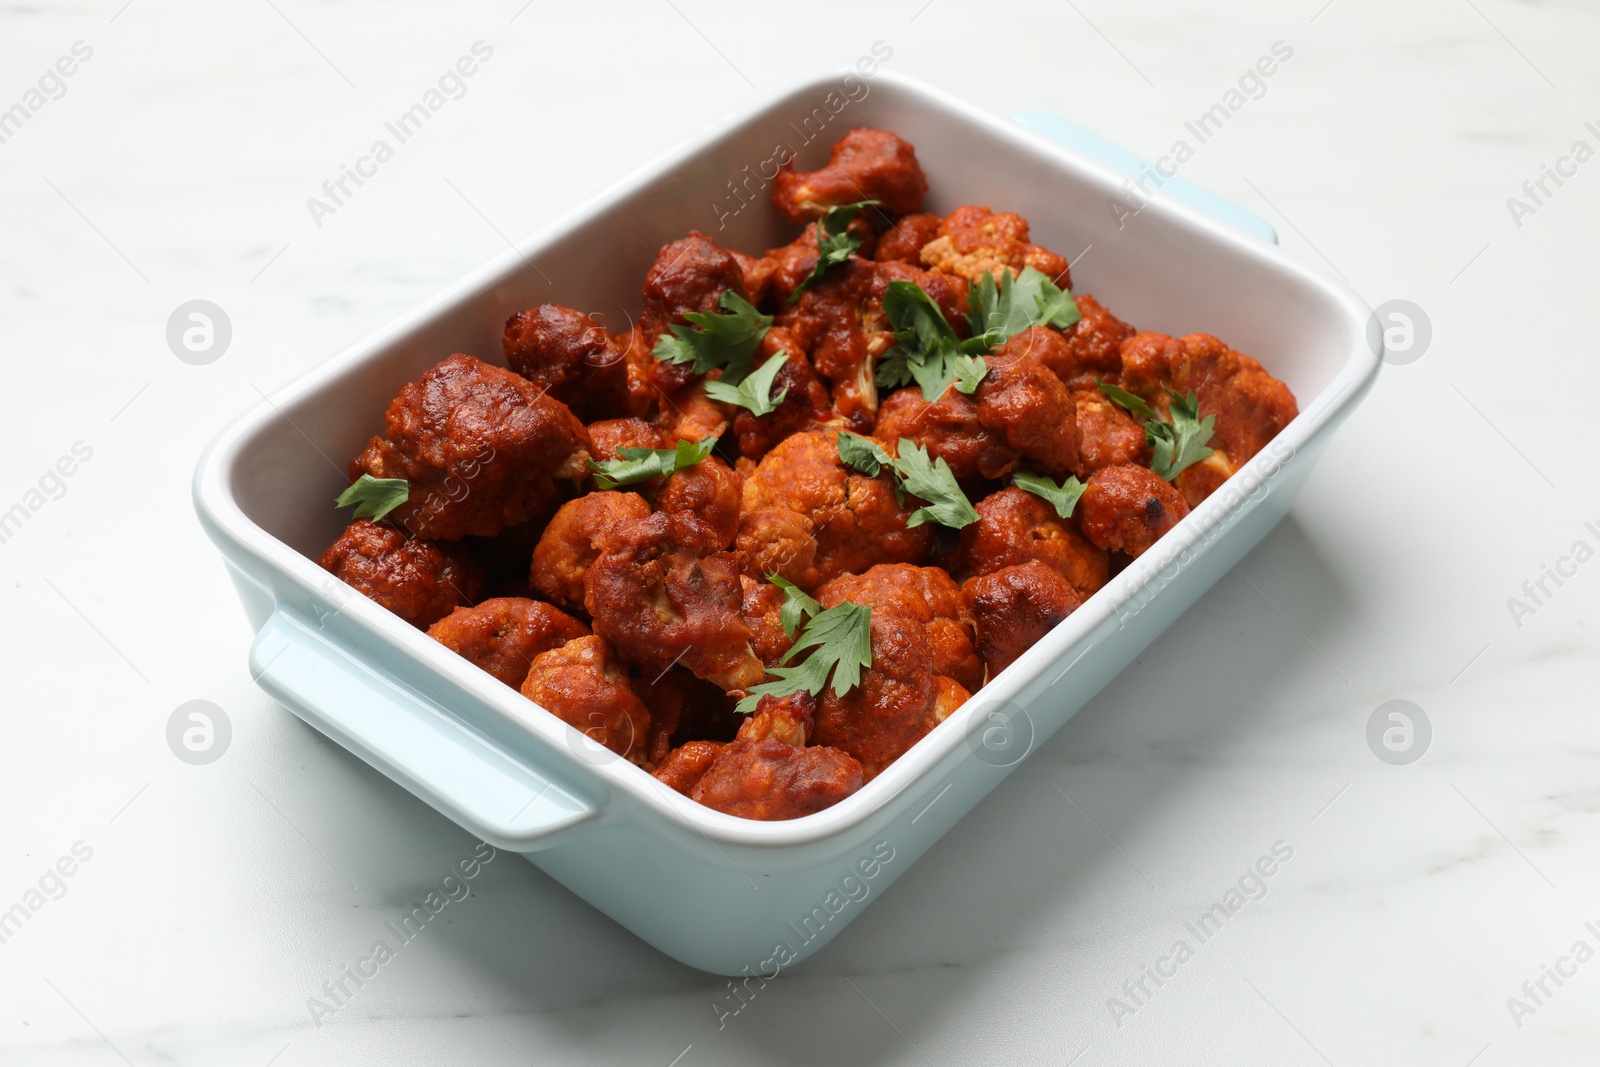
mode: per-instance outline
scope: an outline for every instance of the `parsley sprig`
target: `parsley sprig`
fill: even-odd
[[[1185,396],[1163,384],[1163,388],[1169,395],[1168,413],[1170,421],[1160,419],[1148,403],[1126,391],[1097,379],[1097,383],[1104,394],[1119,406],[1145,419],[1146,442],[1152,449],[1151,470],[1166,481],[1174,481],[1186,468],[1210,458],[1214,450],[1207,446],[1214,433],[1215,415],[1200,417],[1198,396],[1192,390]]]
[[[936,401],[952,383],[962,393],[972,394],[989,370],[984,356],[1013,336],[1035,325],[1049,325],[1062,330],[1078,322],[1082,316],[1069,292],[1056,286],[1047,275],[1030,266],[1016,276],[1007,268],[998,283],[987,273],[968,289],[970,338],[960,341],[936,302],[915,283],[899,281],[887,285],[882,304],[886,316],[895,330],[897,343],[878,365],[877,385],[891,388],[916,383],[929,403]]]
[[[1156,412],[1141,398],[1130,392],[1096,377],[1097,384],[1102,393],[1118,406],[1131,413],[1147,420],[1154,420],[1158,418]]]
[[[775,586],[783,593],[784,601],[780,608],[780,623],[786,635],[792,639],[805,619],[816,614],[822,610],[820,604],[797,586],[775,573],[769,573],[767,577],[768,582]]]
[[[908,529],[932,521],[958,530],[977,520],[979,516],[957,482],[952,470],[944,459],[931,457],[925,448],[905,438],[900,439],[897,458],[872,441],[847,432],[841,432],[836,440],[841,462],[863,474],[873,478],[886,469],[891,473],[897,498],[903,503],[905,493],[929,502],[913,512],[907,522]]]
[[[797,286],[789,298],[790,303],[796,302],[804,291],[820,281],[829,268],[844,262],[861,247],[862,237],[849,231],[848,227],[862,209],[879,204],[878,200],[864,200],[853,204],[832,207],[815,223],[819,256],[812,273]]]
[[[623,485],[631,485],[670,475],[676,471],[697,465],[709,456],[716,442],[716,437],[708,437],[698,442],[678,441],[674,448],[661,450],[633,447],[624,447],[617,450],[622,459],[597,462],[589,459],[589,469],[594,472],[596,483],[601,489],[608,490]]]
[[[752,713],[764,696],[785,697],[804,691],[820,697],[830,682],[835,693],[843,697],[859,684],[862,668],[871,668],[872,658],[870,623],[872,607],[845,602],[814,614],[784,658],[785,664],[807,649],[814,649],[799,665],[772,667],[768,672],[778,680],[755,685],[738,703],[735,710],[742,714]]]
[[[1197,395],[1192,391],[1183,397],[1169,388],[1171,423],[1153,422],[1146,424],[1146,441],[1153,449],[1152,470],[1165,480],[1172,481],[1186,468],[1209,458],[1214,453],[1208,444],[1213,435],[1215,415],[1199,416]]]
[[[989,350],[984,337],[959,340],[936,302],[917,283],[895,280],[887,285],[882,302],[883,311],[895,330],[896,346],[885,355],[877,368],[876,381],[879,386],[897,387],[915,383],[921,388],[925,401],[935,402],[953,382],[960,393],[972,394],[989,370],[981,354]]]
[[[705,382],[705,392],[711,399],[743,407],[759,416],[771,413],[785,400],[789,390],[787,385],[773,397],[772,386],[777,374],[789,358],[788,352],[781,350],[734,385],[725,378]]]
[[[1081,314],[1069,292],[1060,288],[1044,273],[1028,265],[1016,276],[1007,268],[997,286],[992,273],[985,273],[968,291],[969,323],[973,337],[983,337],[988,348],[996,347],[1015,335],[1033,326],[1048,325],[1062,330],[1081,320]]]
[[[340,508],[355,505],[354,518],[378,521],[407,501],[409,497],[409,484],[406,479],[392,478],[376,478],[363,473],[359,478],[342,492],[335,500],[336,507]]]
[[[1028,471],[1016,471],[1012,479],[1013,485],[1043,499],[1052,505],[1060,518],[1066,520],[1071,518],[1076,506],[1086,487],[1078,478],[1069,475],[1059,487],[1048,477]]]
[[[895,459],[874,441],[849,432],[840,432],[837,437],[837,448],[841,461],[853,469],[869,477],[877,477],[884,467],[892,467]]]
[[[683,317],[696,328],[680,324],[671,326],[668,333],[662,335],[651,352],[657,359],[678,364],[690,364],[695,374],[703,374],[717,368],[722,368],[722,380],[730,385],[737,385],[749,371],[751,362],[762,340],[773,321],[773,317],[761,313],[733,290],[726,290],[719,298],[718,305],[724,312],[686,312]]]

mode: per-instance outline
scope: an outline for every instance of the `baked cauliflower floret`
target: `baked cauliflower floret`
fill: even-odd
[[[970,578],[962,586],[963,598],[976,623],[979,647],[990,680],[1013,662],[1062,620],[1082,605],[1083,598],[1075,587],[1057,572],[1037,559]]]
[[[672,473],[654,494],[653,503],[657,511],[687,513],[705,523],[717,536],[719,547],[726,548],[733,544],[738,530],[743,478],[725,463],[714,456],[709,456],[699,463]]]
[[[767,257],[756,257],[731,248],[729,252],[739,264],[744,276],[745,292],[751,305],[760,305],[771,290],[777,264]]]
[[[792,159],[775,175],[772,202],[794,223],[820,217],[829,208],[871,199],[878,201],[882,210],[892,215],[906,215],[918,211],[929,186],[910,143],[889,132],[866,128],[851,129],[832,146],[828,163],[817,171],[799,172],[792,169]]]
[[[795,640],[783,630],[781,615],[784,599],[782,592],[775,584],[741,573],[742,601],[742,612],[749,628],[752,649],[768,668],[780,665]]]
[[[1134,329],[1114,315],[1089,294],[1075,294],[1074,301],[1080,312],[1080,320],[1062,331],[1063,346],[1043,352],[1048,366],[1072,389],[1095,387],[1097,378],[1115,384],[1120,380],[1122,368],[1120,348],[1123,341],[1134,335]]]
[[[629,389],[626,347],[632,335],[623,335],[621,343],[613,339],[599,322],[586,313],[556,304],[546,304],[512,315],[506,323],[502,348],[509,367],[567,405],[578,417],[587,419],[616,412],[642,413],[646,408],[637,406]]]
[[[1081,478],[1086,478],[1101,468],[1123,464],[1148,465],[1151,455],[1143,424],[1110,400],[1097,385],[1071,390],[1079,433],[1079,460],[1074,472]]]
[[[922,266],[920,252],[922,247],[937,236],[944,217],[936,214],[920,213],[904,216],[893,221],[879,238],[870,256],[880,262],[897,261],[914,266]]]
[[[769,291],[774,305],[781,307],[789,304],[794,293],[812,274],[820,255],[816,223],[807,223],[796,238],[788,244],[769,249],[763,261],[770,265]],[[859,213],[847,224],[846,229],[859,243],[856,254],[864,258],[871,258],[877,242],[875,231],[867,213]]]
[[[932,549],[932,532],[928,526],[907,527],[912,508],[900,504],[887,478],[869,478],[846,467],[839,459],[835,434],[810,430],[789,437],[763,459],[745,480],[738,545],[746,573],[762,578],[774,572],[808,590],[840,574],[861,572],[879,562],[922,563]]]
[[[741,514],[736,546],[745,574],[751,576],[776,574],[806,589],[818,585],[816,524],[808,516],[788,508],[775,506],[751,507],[747,496]]]
[[[924,735],[966,697],[953,681],[943,687],[937,682],[924,625],[882,609],[874,609],[870,617],[872,665],[862,671],[859,684],[842,697],[831,685],[823,693],[817,711],[813,743],[841,749],[859,760],[869,781]]]
[[[727,746],[724,742],[698,740],[686,742],[671,751],[654,773],[655,777],[671,788],[686,795],[690,794],[694,787],[705,774]]]
[[[643,310],[639,325],[645,349],[653,349],[660,337],[670,326],[686,324],[685,312],[715,312],[724,292],[732,291],[747,300],[752,299],[741,258],[698,231],[692,231],[688,236],[663,246],[646,276],[643,287]],[[671,393],[685,385],[695,375],[689,365],[657,361],[652,371],[652,380],[663,392]]]
[[[688,513],[659,513],[624,522],[602,540],[600,554],[584,575],[585,604],[596,632],[614,644],[622,656],[652,676],[680,663],[694,674],[730,691],[746,689],[760,682],[766,671],[751,649],[748,630],[741,613],[742,593],[736,556],[721,550],[718,533]]]
[[[486,577],[479,563],[461,545],[409,538],[391,526],[358,519],[320,556],[319,565],[368,598],[417,627],[427,627],[460,605],[472,603],[482,595]]]
[[[1018,465],[1020,457],[1002,438],[979,421],[977,399],[952,388],[948,389],[933,403],[926,401],[919,387],[908,387],[891,392],[881,404],[873,434],[896,455],[901,439],[907,439],[925,448],[933,458],[946,460],[957,479],[965,479],[977,475],[993,479],[1002,478]]]
[[[1180,473],[1177,486],[1191,506],[1196,505],[1276,436],[1299,413],[1295,399],[1287,385],[1268,374],[1255,359],[1233,350],[1214,336],[1196,333],[1179,338],[1146,331],[1130,338],[1121,347],[1124,386],[1162,412],[1169,411],[1170,398],[1164,386],[1184,395],[1192,391],[1198,396],[1200,416],[1214,415],[1213,457]]]
[[[489,536],[543,514],[557,499],[557,482],[576,483],[586,478],[589,440],[585,428],[565,405],[522,376],[457,353],[405,386],[387,410],[385,438],[375,437],[349,467],[352,483],[363,473],[378,478],[405,478],[410,484],[409,499],[390,515],[390,520],[418,537],[454,540],[469,534]]]
[[[943,220],[934,239],[921,246],[920,259],[924,266],[975,281],[989,273],[998,283],[1007,269],[1019,276],[1025,267],[1033,266],[1063,288],[1070,287],[1069,263],[1062,257],[1031,242],[1027,221],[1012,212],[994,213],[988,207],[968,205],[957,208]]]
[[[959,336],[966,330],[967,286],[962,278],[921,269],[902,262],[877,263],[854,256],[828,272],[820,283],[805,291],[796,303],[778,312],[776,323],[786,328],[810,355],[815,371],[831,384],[835,409],[862,431],[870,430],[877,405],[876,362],[896,344],[894,330],[881,305],[890,282],[905,281],[917,284],[933,299]]]
[[[1174,487],[1147,468],[1131,465],[1105,467],[1094,473],[1087,482],[1074,514],[1080,530],[1090,542],[1100,548],[1136,557],[1145,551],[1189,513],[1189,506]]]
[[[732,743],[708,751],[704,744],[679,747],[657,773],[657,777],[705,805],[728,814],[754,819],[775,820],[798,818],[830,807],[859,789],[865,778],[861,765],[847,753],[825,746],[805,747],[812,723],[813,697],[804,693],[785,698],[764,697]]]
[[[591,441],[591,456],[596,462],[613,461],[622,458],[620,448],[664,449],[667,445],[666,437],[658,426],[642,418],[636,417],[623,417],[602,420],[590,423],[587,428]]]
[[[1020,335],[1006,342],[987,358],[989,370],[975,391],[978,422],[996,434],[1037,472],[1061,477],[1077,466],[1079,458],[1079,435],[1074,400],[1059,379],[1041,364],[1028,357],[1025,337]]]
[[[655,381],[657,361],[640,325],[634,324],[628,330],[610,334],[610,344],[622,357],[625,368],[627,399],[626,408],[605,414],[620,416],[626,415],[647,416],[656,404],[659,394]]]
[[[579,621],[546,603],[522,597],[502,597],[486,600],[473,607],[460,607],[428,628],[430,636],[513,688],[520,688],[528,673],[534,658],[569,641],[589,635],[589,629]]]
[[[881,406],[874,435],[896,447],[900,438],[908,438],[947,462],[958,479],[979,475],[991,479],[1001,479],[1020,466],[1060,478],[1078,465],[1079,434],[1074,401],[1059,379],[1028,355],[1026,335],[1018,335],[987,357],[989,370],[971,396],[951,386],[931,405],[917,387],[894,391]]]
[[[531,562],[530,583],[534,590],[555,604],[573,611],[584,611],[584,580],[587,570],[599,556],[601,542],[624,522],[648,516],[652,510],[643,497],[633,492],[599,491],[592,492],[562,505],[551,519],[534,550]]]
[[[663,437],[663,447],[671,447],[678,441],[698,442],[708,437],[721,438],[731,424],[734,407],[713,400],[705,393],[705,379],[698,379],[670,393],[660,393],[658,397],[659,407],[656,423]]]
[[[935,566],[921,567],[908,564],[879,564],[859,574],[845,574],[831,580],[818,589],[815,597],[825,610],[847,601],[912,620],[924,626],[926,643],[931,655],[934,674],[948,676],[967,690],[975,690],[983,684],[983,665],[977,654],[972,619],[961,599],[959,587],[945,570]]]
[[[759,369],[780,352],[788,356],[772,382],[771,396],[783,396],[783,400],[769,414],[758,416],[746,409],[738,409],[732,426],[740,453],[749,459],[758,460],[785,438],[795,433],[834,421],[831,398],[825,385],[816,374],[804,350],[790,331],[774,325],[764,337],[752,369]]]
[[[980,519],[962,529],[958,563],[973,575],[983,575],[1036,559],[1062,575],[1085,598],[1103,586],[1109,578],[1109,558],[1106,552],[1090,543],[1072,522],[1060,519],[1053,505],[1035,495],[1013,486],[997,491],[974,505]]]
[[[520,688],[522,694],[604,747],[639,765],[646,761],[646,744],[650,728],[650,714],[631,683],[626,667],[604,639],[594,635],[577,638],[535,657]]]

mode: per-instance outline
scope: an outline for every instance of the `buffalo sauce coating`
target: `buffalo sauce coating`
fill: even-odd
[[[568,407],[526,378],[459,353],[405,386],[387,410],[384,437],[375,437],[351,463],[350,477],[403,478],[410,482],[410,497],[389,518],[417,537],[456,540],[467,534],[494,536],[506,528],[545,515],[556,500],[562,484],[583,479],[589,444],[588,432]]]
[[[350,586],[413,625],[427,627],[461,605],[474,602],[482,593],[485,579],[480,563],[458,545],[408,537],[393,526],[358,519],[320,557],[319,564]]]
[[[898,499],[887,478],[866,476],[846,467],[839,458],[836,435],[821,431],[809,431],[791,436],[764,457],[745,479],[737,545],[747,572],[762,579],[773,572],[808,590],[844,573],[856,573],[882,562],[923,563],[932,550],[933,532],[927,525],[910,526],[912,509]]]
[[[963,599],[976,622],[980,651],[990,676],[998,674],[1083,603],[1084,598],[1073,585],[1057,572],[1037,559],[967,579],[962,588]]]
[[[1077,316],[1064,327],[1035,321],[973,349],[971,322],[991,284],[1033,269],[1066,290],[1072,277],[1065,251],[1079,244],[1070,221],[1038,229],[1001,203],[935,210],[914,146],[888,130],[851,129],[813,171],[786,164],[770,184],[774,216],[792,227],[761,255],[734,247],[727,236],[690,230],[643,254],[638,318],[611,325],[584,310],[588,278],[552,278],[554,301],[515,311],[503,323],[500,367],[456,353],[404,385],[348,473],[407,481],[406,501],[379,519],[353,521],[319,561],[334,575],[689,800],[743,819],[793,819],[829,808],[877,776],[1170,530],[1285,428],[1298,412],[1293,393],[1252,358],[1207,333],[1178,336],[1138,330],[1094,295],[1073,293]],[[896,284],[919,287],[955,338],[983,356],[981,373],[928,399],[921,385],[880,386],[880,365],[897,346],[928,341],[891,321],[884,300]],[[853,604],[867,644],[857,683],[748,700],[751,689],[822,654],[808,619]],[[848,430],[901,465],[913,444],[948,473],[977,516],[959,530],[939,525],[890,470],[869,475],[840,459],[839,436]],[[1102,386],[1125,389],[1170,423],[1174,396],[1195,395],[1201,417],[1215,420],[1209,455],[1166,481],[1151,470],[1154,429]],[[765,404],[711,385],[736,371],[772,376]],[[694,319],[733,312],[744,338],[719,349]],[[822,230],[829,209],[866,202],[839,232]],[[701,364],[664,359],[669,334]]]
[[[675,750],[656,776],[700,803],[732,815],[761,820],[791,819],[820,811],[859,789],[866,777],[861,763],[844,750],[824,745],[806,745],[813,728],[814,698],[803,693],[784,698],[764,697],[730,744],[720,745],[693,741]]]
[[[506,684],[518,689],[525,679],[535,657],[567,642],[590,634],[589,628],[575,618],[545,603],[522,597],[489,598],[476,605],[459,607],[429,627],[429,635]]]

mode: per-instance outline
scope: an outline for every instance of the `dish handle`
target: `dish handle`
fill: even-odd
[[[1184,179],[1167,175],[1138,155],[1065,118],[1048,112],[1030,111],[1013,116],[1016,121],[1034,131],[1095,158],[1137,180],[1155,176],[1161,192],[1189,204],[1269,243],[1278,244],[1275,228],[1263,218],[1232,202]]]
[[[280,609],[274,612],[253,642],[250,654],[251,674],[264,691],[483,841],[508,851],[527,852],[550,846],[557,837],[596,816],[600,810],[514,760],[444,711],[368,668],[318,630]]]

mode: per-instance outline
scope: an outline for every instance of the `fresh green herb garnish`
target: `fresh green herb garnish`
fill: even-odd
[[[890,388],[915,383],[921,387],[925,400],[935,402],[952,383],[963,393],[972,394],[989,370],[983,356],[1019,332],[1040,324],[1063,329],[1079,322],[1081,315],[1069,292],[1056,286],[1045,273],[1027,266],[1019,276],[1006,269],[998,286],[990,273],[969,288],[969,324],[972,336],[966,340],[958,339],[936,302],[915,283],[899,281],[888,284],[881,306],[895,330],[897,343],[878,365],[876,384]]]
[[[710,380],[705,383],[705,393],[711,399],[744,407],[758,416],[769,414],[783,402],[789,391],[786,385],[775,397],[771,395],[772,386],[777,374],[789,358],[788,353],[781,350],[736,384],[730,384],[726,379]]]
[[[853,469],[869,477],[876,477],[884,467],[892,467],[894,460],[883,448],[871,440],[849,432],[840,432],[837,438],[837,447],[841,461]]]
[[[715,368],[723,368],[722,381],[735,386],[749,371],[750,363],[774,318],[763,314],[731,289],[721,295],[717,304],[725,313],[687,312],[683,317],[699,329],[674,324],[658,341],[651,352],[657,359],[680,364],[691,364],[694,373],[703,374]]]
[[[878,205],[878,200],[865,200],[853,204],[831,207],[816,223],[818,260],[811,274],[797,286],[789,298],[790,303],[797,301],[803,291],[820,281],[828,269],[847,260],[850,255],[858,251],[862,242],[862,237],[849,231],[848,226],[864,207]]]
[[[933,461],[925,449],[906,439],[901,439],[898,450],[900,455],[894,462],[894,469],[900,484],[906,492],[929,502],[927,506],[918,509],[908,518],[907,527],[914,527],[930,520],[955,529],[960,529],[977,520],[979,516],[959,486],[948,464],[942,457]]]
[[[767,574],[768,582],[780,589],[784,596],[784,601],[780,609],[780,623],[786,635],[792,639],[805,619],[822,611],[820,604],[797,586],[775,573]]]
[[[1114,404],[1135,415],[1147,420],[1157,419],[1157,414],[1143,399],[1119,387],[1095,377],[1098,387]]]
[[[1133,414],[1145,419],[1146,442],[1152,449],[1151,469],[1164,480],[1173,481],[1185,469],[1210,457],[1214,451],[1207,446],[1213,434],[1215,415],[1199,418],[1197,395],[1192,391],[1185,397],[1168,387],[1162,386],[1170,396],[1169,411],[1170,422],[1162,419],[1148,403],[1131,393],[1096,378],[1102,392],[1116,404]]]
[[[820,697],[831,681],[835,693],[843,697],[859,684],[861,668],[870,668],[872,663],[870,620],[872,607],[844,602],[813,616],[783,659],[786,663],[806,648],[815,648],[798,666],[770,668],[768,672],[779,680],[753,686],[738,703],[735,710],[744,714],[753,712],[763,696],[786,697],[804,691]]]
[[[992,273],[986,273],[969,290],[969,324],[974,338],[982,337],[989,349],[1002,344],[1011,337],[1033,326],[1048,325],[1062,330],[1078,322],[1081,314],[1069,292],[1058,287],[1046,274],[1029,265],[1017,276],[1006,268],[997,288]]]
[[[608,490],[621,485],[631,485],[670,475],[675,472],[698,464],[709,456],[716,442],[716,437],[709,437],[698,442],[678,441],[673,449],[655,450],[646,448],[626,447],[617,449],[621,459],[598,462],[589,459],[589,469],[595,473],[595,480],[601,489]]]
[[[1152,420],[1146,423],[1146,441],[1153,449],[1151,469],[1161,478],[1171,482],[1185,469],[1210,457],[1214,451],[1207,445],[1214,432],[1215,415],[1199,416],[1197,395],[1191,390],[1186,397],[1165,386],[1171,398],[1169,406],[1170,423]]]
[[[989,370],[981,355],[987,348],[982,336],[960,341],[935,301],[914,282],[896,281],[888,283],[882,303],[883,310],[895,330],[897,345],[887,353],[877,367],[876,381],[879,386],[895,387],[916,383],[929,403],[935,402],[953,382],[962,393],[972,394]]]
[[[1026,471],[1016,471],[1011,482],[1017,487],[1042,498],[1053,506],[1059,517],[1064,520],[1071,518],[1077,503],[1086,486],[1074,476],[1068,476],[1059,487],[1048,477]]]
[[[899,458],[892,457],[873,441],[842,431],[838,436],[838,449],[842,463],[872,478],[885,469],[890,472],[898,501],[902,502],[906,493],[929,502],[913,512],[907,523],[912,528],[930,520],[958,530],[978,519],[978,515],[957,482],[948,464],[943,458],[933,459],[925,449],[906,438],[899,440]]]
[[[363,473],[359,478],[342,492],[335,500],[336,507],[340,508],[355,505],[354,518],[378,521],[407,501],[409,497],[409,484],[406,479],[390,478],[376,478]]]

